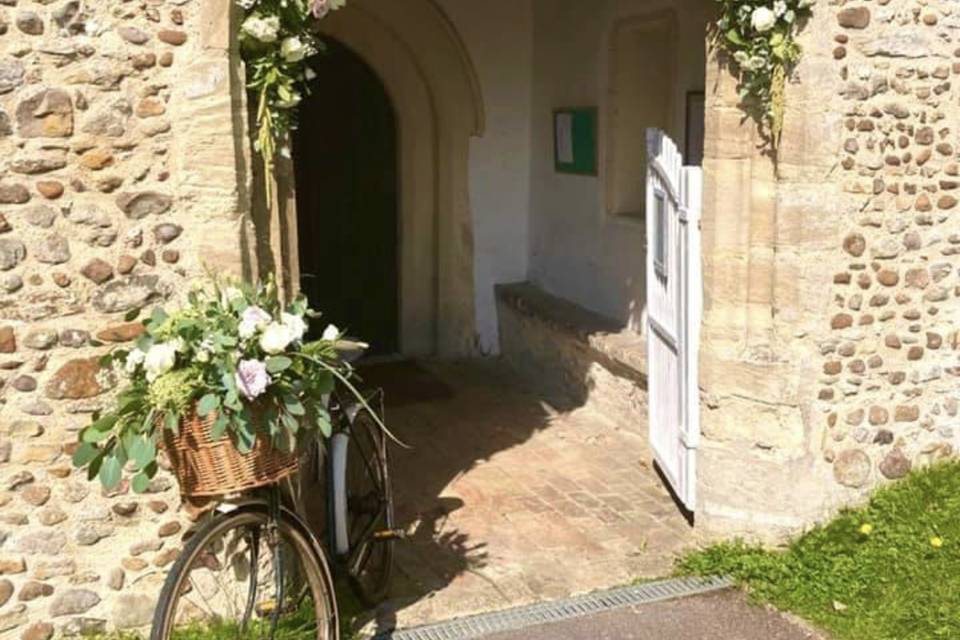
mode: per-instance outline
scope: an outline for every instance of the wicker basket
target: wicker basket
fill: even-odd
[[[164,429],[164,446],[180,486],[181,494],[187,497],[199,497],[216,496],[244,491],[278,482],[298,471],[298,455],[294,452],[290,453],[274,448],[267,436],[259,433],[252,451],[245,455],[238,451],[229,437],[224,437],[217,441],[211,439],[211,428],[216,416],[212,415],[207,419],[201,419],[193,412],[190,417],[181,419],[178,434]]]

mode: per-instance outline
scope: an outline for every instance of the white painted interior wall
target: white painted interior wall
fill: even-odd
[[[531,181],[529,279],[550,293],[568,299],[638,330],[642,324],[644,297],[644,259],[645,231],[641,222],[608,214],[605,209],[603,176],[605,106],[608,81],[609,37],[617,21],[673,7],[678,11],[677,82],[675,86],[673,124],[670,133],[682,146],[686,91],[703,89],[705,61],[705,25],[713,4],[708,0],[592,0],[588,3],[570,0],[534,0],[534,36]],[[552,110],[561,106],[595,106],[600,108],[600,177],[559,174],[554,171],[553,156]],[[667,60],[645,60],[643,64],[666,64]]]
[[[532,0],[437,0],[464,41],[478,76],[484,101],[486,124],[484,136],[471,141],[469,183],[470,206],[473,218],[477,328],[481,351],[495,354],[499,345],[494,290],[494,284],[526,280],[528,270],[528,232],[530,191],[532,40]]]
[[[705,61],[704,27],[713,3],[709,0],[511,0],[436,0],[465,44],[477,74],[483,95],[486,127],[484,135],[471,141],[469,183],[475,252],[476,311],[480,350],[495,354],[499,342],[494,294],[494,284],[530,280],[545,290],[638,329],[641,325],[644,295],[644,228],[641,222],[606,213],[603,178],[604,132],[610,34],[620,20],[673,7],[678,11],[677,81],[674,98],[674,123],[671,132],[682,145],[687,90],[702,90]],[[553,109],[567,106],[597,106],[600,111],[600,177],[556,174],[553,163]],[[645,64],[657,64],[665,61],[649,60]]]

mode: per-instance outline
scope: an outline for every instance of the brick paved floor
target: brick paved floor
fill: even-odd
[[[642,425],[616,425],[588,406],[560,414],[494,362],[381,365],[366,372],[367,380],[387,387],[388,423],[413,449],[393,451],[392,463],[399,523],[407,528],[411,538],[398,544],[398,568],[392,599],[377,612],[379,629],[416,624],[586,592],[668,572],[675,554],[693,543],[693,534],[652,468]]]

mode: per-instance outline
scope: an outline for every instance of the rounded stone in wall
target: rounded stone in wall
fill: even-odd
[[[55,596],[53,601],[50,606],[50,614],[55,617],[81,614],[90,610],[100,602],[100,598],[98,594],[88,589],[70,589],[62,592]]]
[[[9,270],[15,267],[26,258],[26,248],[22,241],[11,238],[0,239],[0,270]]]
[[[14,592],[14,587],[12,582],[8,579],[0,579],[0,607],[6,604],[12,596]]]
[[[39,598],[51,596],[54,592],[54,587],[49,584],[33,580],[35,581],[29,581],[22,585],[18,594],[19,601],[31,601]]]
[[[862,6],[851,6],[840,10],[837,14],[837,22],[840,27],[851,29],[864,29],[869,26],[871,19],[871,14],[869,8]]]
[[[860,488],[865,486],[870,478],[871,470],[871,460],[865,452],[859,449],[848,449],[839,453],[833,463],[833,468],[835,480],[842,485],[853,488]]]
[[[859,257],[864,254],[866,247],[866,241],[864,236],[859,233],[851,233],[844,239],[844,248],[852,257]]]
[[[112,623],[119,630],[140,628],[150,625],[156,605],[156,598],[142,593],[123,593],[115,598],[112,613]]]
[[[49,235],[38,244],[35,250],[35,256],[37,260],[46,264],[61,264],[70,260],[71,254],[68,240],[61,234],[55,233]]]
[[[900,448],[895,448],[887,454],[881,462],[879,468],[884,477],[892,480],[902,478],[908,474],[912,468],[912,463],[903,452]]]
[[[25,629],[20,638],[20,640],[48,640],[53,636],[55,629],[52,624],[44,622],[36,622]]]

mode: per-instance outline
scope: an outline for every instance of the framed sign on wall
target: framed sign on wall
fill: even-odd
[[[554,132],[555,172],[562,173],[597,176],[597,107],[580,107],[578,108],[560,108],[555,110],[553,115]]]

